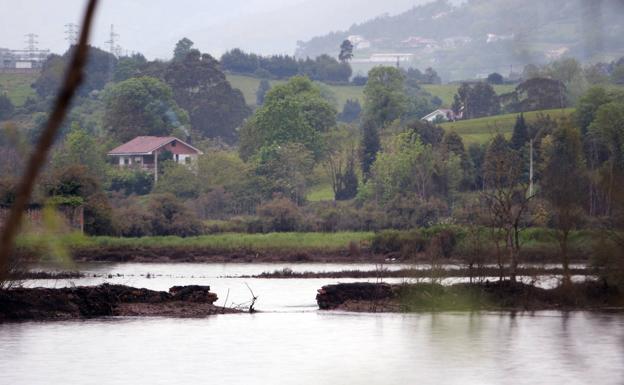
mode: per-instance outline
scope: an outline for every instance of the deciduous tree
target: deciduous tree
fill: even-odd
[[[545,150],[546,154],[546,162],[541,185],[543,194],[550,204],[554,225],[557,229],[565,282],[570,283],[568,244],[569,234],[580,223],[584,213],[583,205],[586,201],[587,187],[586,171],[583,157],[582,144],[579,131],[568,122],[562,122],[552,135],[549,145]]]
[[[188,128],[188,117],[185,111],[179,108],[173,99],[171,89],[164,83],[157,79],[148,77],[132,78],[113,85],[106,89],[104,97],[105,105],[104,126],[118,141],[122,142],[130,140],[137,136],[144,135],[152,135],[159,136],[168,135],[176,128]]]
[[[237,130],[251,112],[240,90],[232,88],[225,75],[219,68],[219,64],[211,55],[203,54],[192,48],[183,58],[173,61],[168,65],[164,78],[171,87],[175,101],[183,108],[189,112],[191,125],[194,131],[207,138],[220,138],[229,143],[235,143],[238,138]]]

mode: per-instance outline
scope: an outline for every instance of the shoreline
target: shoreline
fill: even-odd
[[[428,283],[402,284],[370,283],[347,283],[323,286],[318,292],[316,298],[320,310],[336,310],[350,312],[408,313],[438,311],[529,311],[550,310],[573,311],[577,310],[596,311],[624,311],[624,296],[615,288],[606,286],[599,282],[573,283],[569,285],[548,289],[539,288],[532,285],[507,281],[480,283],[463,283],[446,286]]]
[[[232,250],[226,251],[200,247],[98,247],[72,249],[70,253],[74,262],[147,263],[355,263],[391,264],[396,263],[414,263],[431,264],[431,258],[423,253],[416,253],[407,257],[396,253],[375,253],[368,249],[361,249],[357,251],[343,250],[300,249],[294,250]],[[30,250],[20,250],[14,254],[18,258],[29,263],[39,262],[43,253]],[[524,263],[552,264],[560,264],[557,254],[547,258],[543,256],[522,258]],[[447,258],[440,258],[436,263],[447,264],[467,265],[459,255]],[[588,263],[589,258],[572,258],[569,263]],[[487,258],[482,263],[486,265],[496,265],[496,258]]]
[[[233,276],[227,278],[250,278],[273,279],[312,279],[335,278],[420,278],[424,279],[453,278],[472,278],[476,280],[495,277],[497,279],[500,277],[501,269],[493,267],[487,267],[470,269],[464,267],[460,267],[456,269],[417,269],[409,268],[393,270],[384,269],[376,270],[352,270],[312,272],[311,271],[299,272],[295,272],[289,269],[276,270],[272,272],[264,272],[260,274],[252,275]],[[535,267],[517,268],[517,276],[563,276],[563,268]],[[570,268],[569,270],[571,275],[580,276],[593,276],[594,272],[589,268]],[[507,265],[502,270],[503,276],[507,276],[509,272]]]

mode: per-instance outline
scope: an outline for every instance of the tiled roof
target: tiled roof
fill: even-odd
[[[116,155],[139,154],[148,154],[157,149],[175,140],[182,143],[186,144],[185,142],[173,137],[139,136],[124,144],[110,151],[107,155]],[[194,149],[193,147],[187,144],[190,147]]]

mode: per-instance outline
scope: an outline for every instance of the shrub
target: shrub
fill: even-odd
[[[608,286],[614,286],[624,291],[624,261],[622,244],[617,244],[619,243],[603,237],[595,243],[593,253],[592,265],[600,279]]]
[[[427,241],[419,230],[414,229],[409,231],[387,230],[375,234],[372,241],[371,248],[374,253],[385,254],[399,252],[404,256],[411,256],[415,254],[426,250]]]
[[[141,195],[149,194],[153,186],[153,176],[146,172],[141,170],[115,169],[110,172],[110,178],[111,182],[110,187],[110,191],[118,191],[122,192],[127,196],[132,194]]]
[[[285,232],[296,231],[301,220],[301,214],[298,207],[290,200],[283,197],[279,197],[258,207],[257,211],[260,218],[262,219],[264,232]]]
[[[112,235],[116,233],[116,231],[113,220],[113,212],[111,207],[105,194],[100,192],[101,193],[96,193],[86,198],[84,206],[84,232],[90,235]]]
[[[140,237],[152,235],[152,230],[151,223],[152,219],[148,212],[143,207],[136,205],[131,205],[127,207],[118,209],[116,212],[116,222],[119,235],[126,237]]]
[[[195,214],[189,210],[172,194],[157,194],[151,196],[147,208],[151,221],[151,226],[153,235],[177,235],[182,237],[199,235],[204,232],[203,226]]]

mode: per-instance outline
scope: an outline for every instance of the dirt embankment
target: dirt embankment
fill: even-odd
[[[384,283],[351,283],[323,286],[318,292],[316,298],[320,310],[337,310],[367,312],[397,312],[442,311],[501,310],[604,310],[611,309],[624,310],[624,295],[617,288],[609,287],[599,282],[589,282],[572,284],[551,289],[544,289],[521,283],[513,283],[509,281],[477,284],[459,284],[448,286],[426,283],[392,285]]]
[[[195,247],[116,247],[83,248],[71,250],[73,260],[79,262],[125,262],[148,263],[263,263],[267,262],[310,263],[376,263],[381,264],[389,262],[422,263],[430,263],[430,257],[423,253],[417,253],[409,256],[398,253],[375,253],[369,249],[360,249],[355,252],[347,250],[321,250],[315,249],[258,251],[254,250],[220,250],[211,248]],[[558,254],[548,255],[525,256],[522,262],[547,263],[560,263]],[[40,254],[35,250],[22,250],[17,251],[15,256],[21,260],[29,262],[36,262],[40,260]],[[442,258],[438,263],[466,263],[459,257]],[[573,259],[573,263],[587,263],[588,257]],[[489,258],[482,262],[492,264],[496,263],[496,258]]]
[[[238,262],[243,263],[266,262],[354,262],[384,262],[388,256],[372,254],[368,251],[352,253],[347,250],[342,251],[310,250],[285,250],[265,251],[243,250],[235,251],[196,247],[181,248],[161,247],[138,248],[128,247],[112,247],[108,248],[93,248],[74,250],[72,254],[74,261],[120,262],[179,263],[209,263]],[[32,256],[24,255],[24,257],[32,259]]]
[[[112,316],[159,316],[182,317],[201,317],[216,314],[239,312],[236,310],[214,306],[214,302],[218,299],[217,294],[210,292],[209,286],[178,286],[170,288],[169,292],[163,292],[118,285],[103,284],[99,286],[52,289],[48,288],[17,288],[0,291],[0,322],[27,320],[52,320],[75,319]]]
[[[445,278],[457,277],[468,278],[475,278],[508,276],[509,272],[507,268],[501,269],[497,267],[486,267],[470,269],[466,268],[450,269],[400,269],[396,270],[384,269],[383,267],[377,270],[351,270],[331,271],[313,272],[309,271],[301,272],[294,271],[288,268],[271,272],[265,272],[254,275],[245,275],[240,278],[289,279],[308,279],[331,278]],[[517,269],[517,275],[530,277],[539,276],[561,276],[564,272],[562,268],[539,267],[522,267]],[[571,268],[569,274],[576,275],[590,275],[595,274],[593,270],[586,268]]]

